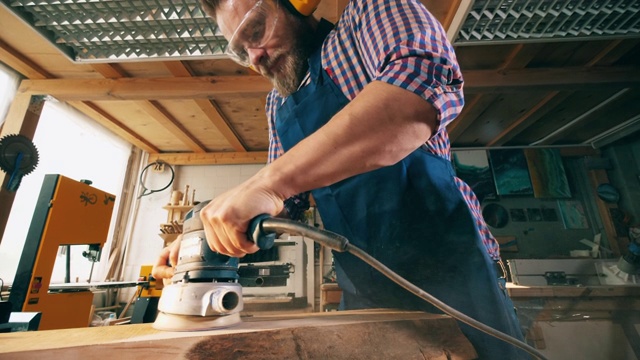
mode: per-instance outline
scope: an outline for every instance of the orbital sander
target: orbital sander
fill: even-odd
[[[228,327],[240,323],[240,313],[243,309],[242,287],[238,282],[239,259],[220,254],[211,250],[206,240],[203,224],[200,218],[200,211],[209,201],[197,205],[187,213],[185,218],[179,256],[170,285],[164,287],[158,303],[159,313],[153,325],[155,329],[170,331],[194,331]],[[251,223],[249,238],[262,249],[272,248],[276,237],[275,233],[260,233],[260,221],[268,216],[256,217]]]

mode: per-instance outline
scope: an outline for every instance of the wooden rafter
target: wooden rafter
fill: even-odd
[[[90,102],[74,101],[70,101],[68,104],[91,118],[120,137],[141,149],[150,153],[155,153],[160,151],[158,148],[143,138],[124,124],[115,118],[95,104]]]
[[[556,106],[544,107],[548,103],[555,99],[556,103],[567,97],[567,94],[562,95],[557,91],[553,91],[544,98],[540,103],[533,107],[525,114],[504,130],[498,137],[487,145],[490,146],[500,145],[513,138],[530,126],[534,124],[537,119],[544,114],[536,113],[541,110],[546,113]],[[616,48],[620,45],[621,41],[613,41],[592,57],[592,59],[585,64],[585,68],[591,68],[596,65]],[[564,131],[570,131],[572,127],[580,126],[580,120],[596,108],[594,108],[572,121],[557,131],[558,135]],[[549,136],[541,141],[547,141],[555,137]],[[623,89],[622,94],[626,93],[628,89]],[[529,118],[536,114],[536,118]],[[609,101],[608,99],[605,103]]]
[[[257,76],[205,76],[207,77],[171,78],[133,78],[111,79],[68,79],[24,80],[19,88],[20,92],[32,94],[48,94],[63,100],[86,100],[90,101],[127,100],[151,100],[208,98],[220,94],[266,94],[271,88],[269,81]],[[640,71],[635,67],[590,68],[576,67],[572,68],[522,69],[497,71],[493,70],[474,70],[465,72],[465,92],[470,93],[481,91],[514,91],[580,89],[587,85],[597,85],[601,87],[613,87],[620,88],[640,84]]]
[[[173,134],[173,136],[179,140],[193,151],[199,153],[207,152],[205,146],[200,142],[186,129],[181,125],[179,121],[157,102],[144,100],[137,100],[135,104],[157,122],[167,130]],[[127,74],[113,66],[109,64],[96,64],[92,67],[108,79],[115,79],[126,78]]]
[[[41,67],[28,59],[9,45],[0,39],[0,61],[3,62],[27,78],[32,79],[43,79],[52,78],[54,77]]]
[[[163,107],[158,103],[154,101],[136,101],[135,104],[154,119],[174,136],[193,151],[199,153],[207,152],[205,146],[197,139],[172,115]]]
[[[194,102],[197,107],[202,111],[209,120],[224,137],[235,150],[240,152],[247,151],[245,146],[240,139],[240,138],[229,124],[229,122],[217,105],[212,100],[206,99],[195,99]],[[171,62],[165,62],[164,64],[173,75],[177,77],[193,77],[191,72],[181,61],[175,61]]]
[[[620,88],[640,84],[640,72],[637,67],[618,67],[604,68],[568,67],[566,68],[558,68],[506,69],[501,71],[491,70],[482,70],[466,71],[465,76],[465,91],[470,92],[499,90],[503,91],[566,90],[576,90],[583,89],[585,85],[597,85],[601,87],[611,87]]]
[[[527,128],[535,123],[535,121],[552,109],[551,107],[545,107],[545,105],[549,104],[561,94],[557,91],[553,91],[546,95],[541,101],[536,104],[514,121],[488,143],[487,146],[500,146],[512,139]],[[564,99],[568,96],[565,94],[560,98]]]
[[[488,146],[497,146],[502,145],[533,124],[532,119],[537,119],[540,117],[532,117],[546,104],[558,96],[559,91],[552,91],[552,92],[513,122],[507,129],[513,131],[511,132],[504,130],[490,141]],[[508,69],[523,69],[528,65],[539,52],[543,45],[541,44],[534,44],[527,46],[520,44],[516,44],[499,67],[497,71],[502,71]]]
[[[132,78],[110,79],[62,79],[40,80],[24,80],[19,91],[34,94],[48,94],[67,101],[76,100],[155,100],[178,99],[205,99],[220,94],[265,94],[273,88],[269,81],[259,76],[211,76],[213,77],[167,78]]]
[[[10,134],[20,134],[31,140],[33,139],[35,132],[44,104],[44,99],[40,96],[33,96],[26,94],[18,94],[11,105],[4,124],[0,133],[0,138]],[[7,190],[12,174],[5,173],[4,171],[0,171],[0,242],[2,239],[15,198],[16,192]]]
[[[182,153],[176,153],[150,154],[148,160],[149,163],[160,160],[172,165],[215,165],[238,164],[265,164],[269,153],[262,151],[257,152],[227,152],[202,154]]]

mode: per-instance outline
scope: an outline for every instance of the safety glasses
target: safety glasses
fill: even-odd
[[[245,15],[239,25],[230,38],[225,52],[232,60],[241,65],[248,67],[251,65],[247,49],[252,48],[260,48],[270,40],[276,25],[278,18],[278,8],[277,1],[271,0],[259,0]]]

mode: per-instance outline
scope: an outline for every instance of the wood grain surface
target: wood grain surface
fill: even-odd
[[[199,332],[165,332],[153,329],[150,324],[143,324],[0,334],[0,359],[179,359],[199,360],[204,359],[422,359],[475,359],[475,350],[460,331],[456,322],[448,316],[413,312],[375,311],[355,311],[245,317],[242,323],[230,328]]]

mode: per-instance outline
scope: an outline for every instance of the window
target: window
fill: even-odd
[[[102,281],[107,268],[109,248],[118,211],[118,205],[128,161],[131,151],[131,145],[66,104],[47,100],[43,109],[33,141],[38,150],[39,160],[37,168],[31,173],[24,177],[16,195],[0,247],[0,276],[7,284],[13,281],[45,174],[59,174],[75,180],[87,179],[92,181],[94,187],[115,195],[116,199],[108,240],[103,249],[100,262],[95,265],[91,277],[92,281]],[[92,264],[80,254],[87,248],[72,247],[71,274],[72,283],[77,277],[81,283],[88,279]],[[8,91],[8,96],[12,96],[12,83],[3,77],[4,69],[0,69],[0,94]],[[64,282],[65,267],[56,265],[52,279],[53,283]],[[64,265],[64,257],[59,250],[58,256]]]

